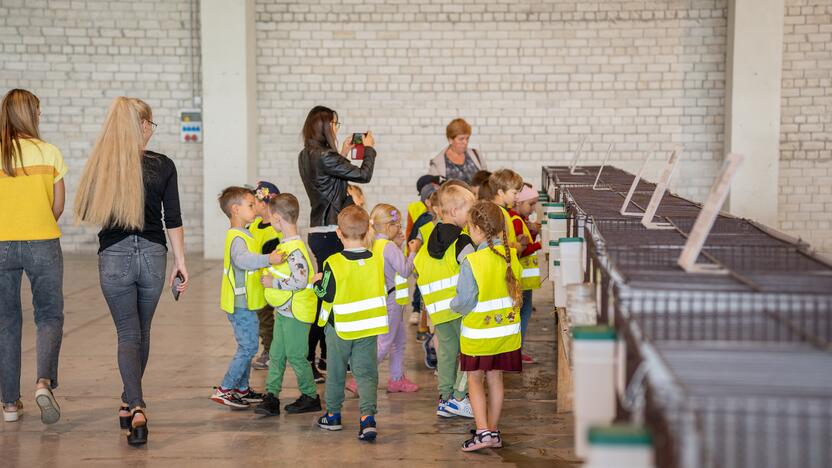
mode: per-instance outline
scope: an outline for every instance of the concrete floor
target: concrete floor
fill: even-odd
[[[314,426],[315,414],[287,415],[264,419],[249,411],[231,411],[210,401],[211,387],[218,384],[235,349],[231,328],[217,305],[220,262],[190,260],[191,288],[178,304],[165,291],[153,322],[151,356],[144,382],[150,432],[149,445],[138,449],[129,447],[118,427],[117,414],[121,385],[117,368],[115,330],[99,288],[95,255],[75,255],[66,257],[65,306],[65,331],[56,396],[63,409],[62,420],[53,426],[42,425],[34,399],[35,347],[31,305],[24,306],[23,387],[24,414],[19,422],[0,424],[0,463],[1,467],[140,466],[234,466],[327,465],[334,462],[341,466],[463,466],[473,462],[480,466],[577,466],[574,460],[571,417],[555,414],[554,369],[554,314],[549,311],[551,292],[536,294],[537,313],[532,319],[528,349],[541,363],[526,367],[522,374],[507,376],[502,428],[505,448],[468,454],[458,449],[472,427],[472,420],[438,418],[435,414],[436,378],[422,363],[422,351],[414,340],[408,341],[407,375],[423,388],[416,394],[386,394],[387,362],[381,364],[379,400],[379,440],[373,445],[357,441],[358,398],[348,398],[343,410],[345,430],[329,434]],[[292,372],[287,373],[282,403],[291,402],[299,395]],[[253,371],[252,385],[262,391],[266,371]],[[24,305],[30,304],[30,293],[24,290]],[[409,335],[413,337],[416,327],[409,326]]]

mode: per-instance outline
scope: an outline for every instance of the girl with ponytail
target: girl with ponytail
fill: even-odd
[[[507,247],[508,241],[503,214],[499,206],[489,201],[478,201],[469,212],[468,230],[473,241],[477,246],[477,251],[466,256],[461,265],[455,298],[449,303],[452,310],[462,315],[460,368],[468,374],[469,395],[476,424],[473,436],[462,444],[462,451],[473,451],[485,448],[502,448],[502,440],[498,425],[504,397],[502,372],[518,372],[522,370],[520,346],[521,338],[519,309],[522,302],[522,291],[520,281],[521,268],[515,249]],[[487,381],[488,397],[484,390]]]

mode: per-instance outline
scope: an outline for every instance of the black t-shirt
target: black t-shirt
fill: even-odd
[[[152,242],[166,246],[166,239],[162,222],[164,218],[164,227],[170,229],[181,227],[182,223],[178,191],[177,172],[174,162],[164,155],[146,150],[142,161],[145,203],[144,227],[143,231],[127,230],[119,228],[104,228],[99,233],[99,252],[131,235],[137,235]]]

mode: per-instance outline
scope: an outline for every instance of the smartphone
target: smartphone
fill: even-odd
[[[352,140],[352,144],[355,145],[361,145],[363,144],[363,140],[364,134],[360,133],[353,133]]]
[[[184,281],[184,277],[181,273],[177,273],[177,275],[174,279],[171,289],[171,291],[175,301],[178,301],[180,294],[178,288]]]

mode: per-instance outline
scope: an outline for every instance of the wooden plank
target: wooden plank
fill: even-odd
[[[557,373],[556,396],[556,411],[559,413],[571,412],[573,404],[573,388],[571,354],[571,334],[565,309],[559,308],[557,311],[557,326],[558,330],[557,343]]]

